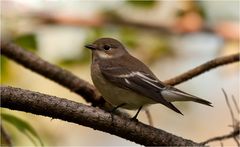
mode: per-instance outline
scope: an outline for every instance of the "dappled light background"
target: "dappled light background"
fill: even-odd
[[[160,80],[164,81],[216,57],[239,52],[239,1],[159,1],[151,0],[144,2],[123,0],[119,1],[110,0],[106,1],[100,0],[96,1],[38,0],[25,1],[19,0],[1,0],[1,39],[10,40],[31,51],[48,61],[70,71],[79,77],[92,83],[90,76],[91,53],[83,46],[100,37],[111,37],[120,40],[134,56],[140,59],[150,67]],[[233,95],[239,103],[239,63],[234,63],[203,74],[193,79],[176,86],[182,90],[210,101],[213,103],[213,108],[190,102],[176,103],[174,104],[184,113],[184,117],[159,104],[148,107],[153,119],[154,126],[180,136],[200,142],[212,137],[226,134],[232,131],[231,124],[231,118],[221,88],[224,88],[229,96]],[[11,114],[28,122],[37,132],[45,145],[54,146],[100,145],[104,146],[117,145],[137,146],[137,144],[118,137],[82,126],[58,120],[26,113],[1,109],[2,113]],[[53,82],[25,68],[6,58],[1,55],[1,85],[8,85],[36,91],[69,99],[82,103],[86,103],[81,97]],[[30,139],[3,120],[4,125],[13,139],[15,145],[33,145]],[[139,116],[138,120],[149,123],[143,110]],[[235,145],[234,140],[230,139],[223,142],[224,145]],[[218,141],[210,145],[221,145]],[[134,114],[135,110],[128,113]]]

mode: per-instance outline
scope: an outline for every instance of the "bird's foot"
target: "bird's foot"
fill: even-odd
[[[130,120],[135,122],[139,122],[139,119],[138,121],[137,116],[136,118],[135,116],[130,119]]]

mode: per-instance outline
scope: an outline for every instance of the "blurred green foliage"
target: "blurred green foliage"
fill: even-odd
[[[201,1],[193,1],[193,3],[195,4],[195,8],[197,11],[199,15],[200,13],[200,16],[204,19],[206,19],[207,15],[203,5]]]
[[[126,1],[128,5],[129,3],[130,5],[142,8],[151,8],[158,2],[155,0],[144,0],[146,1],[140,0],[128,0]]]
[[[151,64],[152,63],[159,59],[160,56],[168,54],[172,51],[171,50],[169,46],[169,39],[167,36],[163,36],[158,34],[152,33],[151,32],[149,36],[149,32],[139,32],[136,28],[128,27],[116,27],[112,28],[108,26],[105,28],[95,28],[91,29],[86,38],[84,42],[86,42],[83,44],[88,44],[93,42],[97,39],[103,37],[112,37],[117,39],[128,49],[134,49],[134,52],[141,52],[141,50],[137,50],[140,48],[148,50],[148,54],[145,59],[147,63]],[[72,64],[79,63],[83,64],[88,63],[91,59],[91,52],[87,49],[85,49],[82,45],[81,47],[83,48],[81,53],[78,58],[70,59],[64,59],[60,62],[63,64]]]
[[[99,38],[104,35],[104,30],[102,28],[96,27],[94,29],[93,27],[87,36],[84,42],[84,44],[89,44],[96,40],[98,38]],[[90,50],[89,50],[85,48],[82,51],[78,61],[81,63],[87,63],[89,62],[91,58],[91,54]]]
[[[34,34],[23,34],[25,35],[18,36],[13,39],[14,42],[23,48],[28,50],[35,51],[36,51],[38,46],[37,43],[36,35]],[[2,56],[0,58],[0,64],[1,68],[0,66],[1,81],[7,79],[8,74],[7,72],[8,64],[7,66],[7,61],[6,57]]]
[[[151,64],[155,62],[163,56],[172,52],[172,51],[170,47],[166,42],[162,41],[157,41],[159,42],[156,42],[155,46],[152,46],[152,50],[150,55],[148,59],[147,60],[148,63]]]
[[[150,36],[148,32],[145,32],[145,35],[141,35],[141,40],[145,40],[140,42],[141,43],[140,45],[142,49],[147,50],[145,55],[144,58],[145,61],[144,62],[148,64],[152,64],[159,60],[160,58],[164,56],[171,55],[172,53],[172,51],[169,40],[169,36],[164,36],[155,34],[156,36],[151,35]]]
[[[85,40],[84,41],[83,46],[78,47],[81,48],[82,48],[81,54],[79,54],[79,56],[69,59],[62,59],[60,62],[61,65],[80,64],[78,63],[82,64],[89,63],[91,58],[91,54],[90,50],[85,48],[84,46],[85,44],[89,44],[96,40],[97,39],[105,35],[103,34],[106,34],[106,30],[103,29],[105,28],[94,27],[96,28],[91,28],[91,29],[88,34]]]
[[[8,114],[5,113],[1,113],[2,122],[3,121],[5,121],[13,125],[14,126],[21,132],[28,137],[35,146],[38,146],[37,140],[41,146],[43,146],[43,142],[42,141],[32,126],[27,122],[15,116]]]
[[[14,39],[13,41],[22,47],[32,51],[36,51],[38,46],[37,43],[36,35],[34,34],[26,34],[19,36],[15,38]]]
[[[133,28],[124,27],[122,29],[121,27],[119,34],[120,32],[120,39],[123,43],[125,45],[129,47],[131,48],[129,49],[133,49],[136,48],[136,47],[138,44],[137,40],[138,36],[137,38],[137,34],[136,30],[132,29]]]

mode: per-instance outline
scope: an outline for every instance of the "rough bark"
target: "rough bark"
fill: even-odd
[[[25,111],[34,114],[46,116],[56,119],[59,119],[70,122],[85,126],[119,136],[126,139],[143,145],[150,146],[196,146],[200,144],[194,142],[190,140],[185,139],[169,133],[160,129],[155,128],[144,124],[140,122],[132,121],[131,119],[120,117],[104,111],[104,110],[90,106],[71,101],[66,99],[39,93],[27,90],[19,89],[21,88],[5,87],[3,86],[0,88],[1,92],[1,107],[8,108],[14,110]]]

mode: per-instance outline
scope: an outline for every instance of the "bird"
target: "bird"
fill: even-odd
[[[114,106],[113,111],[121,107],[122,108],[130,110],[137,110],[137,113],[131,118],[136,120],[139,113],[142,108],[150,105],[159,103],[176,112],[183,115],[181,111],[172,104],[172,102],[179,101],[191,101],[195,102],[209,106],[212,106],[212,103],[208,101],[187,93],[176,88],[172,86],[166,84],[160,81],[148,67],[142,62],[130,54],[121,42],[113,38],[100,38],[90,44],[84,46],[92,51],[91,76],[93,83],[102,95],[106,101]]]

